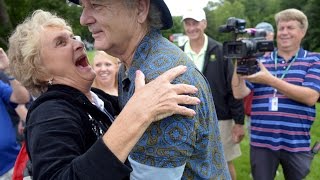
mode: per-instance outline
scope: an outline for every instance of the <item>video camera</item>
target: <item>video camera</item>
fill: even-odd
[[[258,70],[258,64],[256,59],[261,56],[266,52],[274,50],[274,46],[273,41],[269,41],[265,40],[267,32],[265,30],[252,28],[246,29],[246,20],[240,19],[233,17],[229,17],[226,24],[219,27],[219,31],[225,33],[230,33],[230,32],[234,34],[234,41],[227,41],[223,43],[223,53],[225,58],[236,59],[238,68],[237,69],[238,74],[246,75],[255,74]],[[249,38],[244,38],[240,40],[237,40],[239,34],[249,34]]]

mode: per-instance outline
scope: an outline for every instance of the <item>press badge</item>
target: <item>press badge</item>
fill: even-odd
[[[273,97],[269,99],[269,111],[278,111],[278,97]]]

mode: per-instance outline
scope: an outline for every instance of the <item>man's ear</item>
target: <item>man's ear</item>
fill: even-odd
[[[138,22],[140,23],[144,23],[146,21],[149,11],[150,4],[150,0],[138,0]]]
[[[307,30],[303,30],[303,37],[301,38],[304,38],[307,32]]]
[[[202,20],[204,25],[204,29],[208,28],[207,27],[207,21],[206,20]]]

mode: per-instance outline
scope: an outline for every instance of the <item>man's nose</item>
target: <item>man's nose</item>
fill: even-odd
[[[81,40],[81,39],[74,38],[74,43],[73,41],[74,45],[74,49],[76,50],[85,48],[84,47],[84,44]]]
[[[89,7],[84,7],[82,10],[82,12],[80,18],[80,24],[83,26],[87,26],[94,23],[95,21],[94,17],[92,15],[92,9]]]

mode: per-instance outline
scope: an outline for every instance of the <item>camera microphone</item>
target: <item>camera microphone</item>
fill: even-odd
[[[231,27],[227,25],[221,25],[220,27],[219,25],[218,31],[221,33],[228,33],[234,31],[234,27],[231,26]]]
[[[219,28],[219,32],[226,33],[232,32],[239,33],[244,33],[245,26],[246,22],[245,20],[233,17],[229,17],[225,25],[221,25]]]

